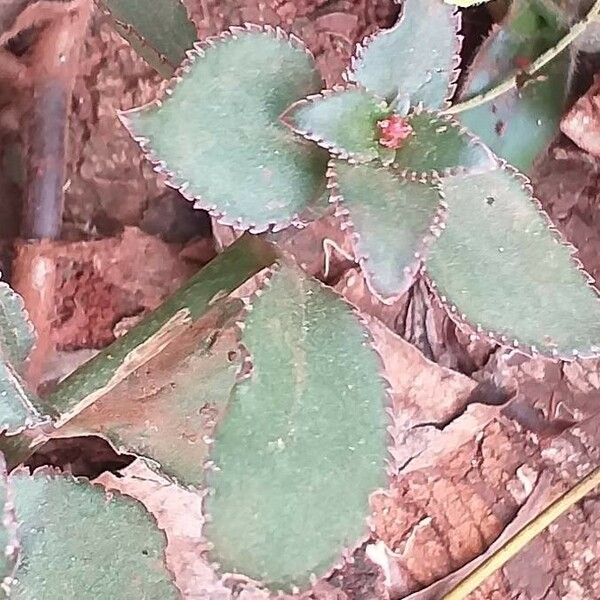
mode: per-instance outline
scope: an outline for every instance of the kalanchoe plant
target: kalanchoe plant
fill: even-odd
[[[299,41],[267,27],[234,28],[220,37],[197,45],[178,72],[164,99],[121,116],[148,155],[183,194],[214,213],[222,223],[257,232],[302,221],[302,212],[320,196],[325,182],[346,226],[353,229],[354,251],[374,292],[387,302],[406,290],[422,267],[455,320],[470,323],[474,330],[509,346],[560,357],[595,356],[600,332],[600,306],[597,295],[568,248],[550,228],[526,181],[455,118],[449,100],[456,93],[460,21],[456,9],[438,0],[406,0],[398,23],[391,29],[375,34],[359,45],[346,74],[347,86],[314,93],[319,80],[313,61]],[[523,29],[537,15],[518,0],[509,16]],[[486,117],[466,112],[463,117],[486,130]],[[544,275],[530,268],[546,256]],[[327,170],[321,147],[331,154]],[[526,110],[535,109],[536,97]],[[423,39],[433,40],[425,49]]]
[[[536,202],[526,178],[506,161],[527,170],[555,127],[563,100],[548,96],[547,81],[567,81],[569,57],[564,54],[548,66],[547,78],[486,101],[489,86],[537,56],[522,55],[535,40],[533,54],[546,51],[561,35],[560,24],[551,20],[537,1],[515,0],[500,33],[494,31],[477,56],[458,95],[467,102],[450,105],[457,92],[461,22],[455,8],[442,0],[405,0],[398,24],[360,43],[346,73],[346,85],[324,90],[312,56],[298,39],[272,27],[249,25],[193,45],[161,100],[121,115],[121,120],[174,187],[225,224],[256,234],[302,225],[334,204],[340,226],[351,231],[354,253],[373,292],[387,303],[396,299],[421,273],[458,324],[508,347],[568,359],[600,352],[600,305],[597,292]],[[197,554],[220,571],[274,590],[293,591],[328,573],[346,552],[365,539],[370,493],[386,485],[389,405],[385,375],[360,315],[335,292],[309,276],[260,236],[245,235],[206,267],[160,309],[64,381],[52,395],[43,399],[25,390],[20,371],[34,339],[20,300],[7,288],[0,288],[0,428],[24,455],[46,438],[100,433],[117,448],[146,458],[175,484],[197,490],[204,514],[206,543]],[[164,538],[139,505],[119,496],[107,502],[101,490],[49,472],[7,474],[0,472],[5,585],[14,597],[67,596],[92,577],[95,585],[82,588],[82,597],[169,598],[177,595],[164,563]],[[192,44],[193,30],[180,3],[158,0],[152,19],[141,0],[101,0],[115,26],[164,74],[170,73]],[[524,141],[507,116],[514,116],[523,130],[536,123],[538,134]],[[69,521],[84,529],[83,545],[76,543],[81,533],[58,527]],[[166,35],[161,23],[176,23],[176,35]]]

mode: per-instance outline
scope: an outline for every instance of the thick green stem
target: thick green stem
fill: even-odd
[[[518,87],[519,80],[528,78],[536,73],[557,56],[585,31],[588,25],[600,15],[600,0],[596,1],[585,17],[574,25],[570,30],[556,45],[545,52],[541,55],[527,68],[512,75],[493,88],[468,100],[457,104],[444,111],[445,114],[454,115],[475,108],[488,102],[509,91]]]

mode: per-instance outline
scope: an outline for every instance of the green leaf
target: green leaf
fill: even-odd
[[[284,267],[263,291],[246,319],[242,342],[250,353],[254,371],[236,386],[226,418],[218,429],[211,457],[217,467],[207,473],[207,486],[213,490],[204,503],[210,519],[206,527],[206,538],[215,546],[210,554],[224,572],[238,572],[264,583],[275,590],[309,585],[311,573],[323,574],[340,556],[344,547],[355,544],[366,532],[365,519],[369,512],[369,493],[386,484],[386,393],[383,379],[379,375],[379,360],[354,312],[335,293],[295,269]]]
[[[600,302],[597,290],[591,287],[571,256],[571,248],[563,244],[548,226],[547,220],[531,197],[531,191],[518,176],[507,170],[499,169],[485,173],[447,178],[443,183],[449,214],[444,233],[432,248],[426,265],[443,301],[455,307],[453,314],[476,325],[477,329],[501,342],[551,355],[567,358],[596,355],[600,349]]]
[[[62,382],[53,394],[43,400],[45,409],[59,419],[57,425],[62,425],[118,387],[138,370],[142,373],[148,362],[161,353],[167,343],[175,340],[179,334],[206,315],[218,300],[224,298],[261,270],[272,265],[276,258],[276,253],[271,246],[255,236],[246,235],[242,237],[214,259],[158,309],[139,324]],[[117,412],[112,418],[122,419]]]
[[[367,162],[378,157],[381,146],[379,142],[378,122],[386,118],[391,112],[386,103],[378,99],[364,89],[358,88],[343,89],[338,88],[330,91],[326,91],[295,103],[282,117],[283,121],[291,127],[293,131],[320,145],[341,158],[349,158],[356,162]]]
[[[566,102],[570,58],[567,50],[518,90],[512,90],[485,104],[461,113],[458,118],[498,155],[522,171],[529,172],[538,154],[543,151],[558,132],[559,122]],[[538,3],[527,0],[516,0],[505,19],[482,45],[471,66],[460,96],[463,101],[484,92],[525,66],[555,44],[566,32],[564,26]]]
[[[157,103],[123,114],[123,120],[150,157],[169,173],[171,181],[186,197],[198,199],[197,206],[208,209],[220,217],[220,222],[256,232],[263,231],[273,224],[280,226],[296,221],[304,208],[318,197],[322,190],[326,165],[326,153],[312,144],[302,144],[280,120],[280,115],[295,101],[320,90],[321,82],[312,58],[296,41],[286,39],[280,31],[238,28],[205,48],[198,46],[194,57],[182,72],[183,77],[163,103]]]
[[[408,96],[411,105],[415,106],[421,103],[427,108],[435,109],[445,107],[454,90],[454,84],[458,75],[457,67],[459,62],[458,53],[461,44],[457,34],[460,24],[460,18],[455,9],[439,0],[404,0],[402,17],[392,29],[382,31],[367,39],[358,47],[347,76],[348,80],[359,83],[378,96],[390,102],[399,97]]]
[[[25,310],[22,298],[5,283],[0,283],[0,346],[4,355],[10,360],[19,365],[23,363],[31,351],[36,341],[35,332]]]
[[[331,162],[330,179],[333,199],[342,201],[354,230],[354,253],[362,268],[373,291],[384,298],[398,296],[410,286],[421,265],[421,261],[435,237],[434,232],[442,217],[442,200],[438,189],[430,182],[411,180],[403,177],[392,169],[386,168],[373,164],[353,166],[343,161],[336,160]]]
[[[96,0],[101,8],[110,17],[115,28],[149,64],[165,77],[171,76],[176,68],[186,57],[186,51],[192,48],[197,38],[196,28],[188,16],[186,8],[180,0],[154,0],[150,3],[145,0]]]
[[[400,169],[418,173],[433,173],[447,175],[463,171],[475,170],[480,171],[496,167],[496,160],[488,148],[451,117],[417,109],[408,118],[408,122],[413,128],[414,134],[404,141],[403,145],[396,151],[395,166]]]
[[[6,465],[4,457],[0,454],[0,513],[1,517],[0,526],[0,577],[5,581],[13,576],[14,570],[18,557],[18,550],[19,544],[17,534],[17,522],[13,504],[12,491],[8,485]],[[1,590],[0,595],[5,598]]]
[[[10,434],[18,433],[24,428],[39,422],[39,415],[33,404],[33,395],[28,392],[23,382],[20,372],[24,362],[31,350],[35,341],[35,334],[32,326],[25,311],[22,299],[5,283],[0,283],[0,431]]]
[[[19,524],[20,558],[10,591],[10,598],[30,600],[34,598],[77,598],[83,600],[138,600],[142,598],[150,600],[176,599],[180,597],[165,566],[165,537],[141,504],[132,499],[112,493],[109,498],[101,488],[48,472],[36,472],[32,477],[22,471],[11,476],[9,480],[14,494],[15,510]]]

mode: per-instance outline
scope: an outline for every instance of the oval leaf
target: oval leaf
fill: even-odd
[[[533,80],[525,82],[520,89],[507,92],[487,103],[461,113],[459,119],[498,155],[522,171],[529,173],[538,154],[543,151],[558,132],[559,123],[566,101],[570,60],[569,53],[565,51],[537,74]],[[541,8],[541,3],[521,0],[514,2],[505,20],[493,30],[490,36],[482,45],[470,67],[460,98],[464,100],[486,91],[520,69],[525,67],[543,52],[554,45],[565,34],[565,29],[554,16]]]
[[[353,166],[343,161],[331,161],[330,179],[335,199],[342,201],[354,230],[353,238],[355,254],[374,292],[384,298],[401,294],[411,285],[431,242],[435,239],[434,228],[440,224],[442,204],[441,196],[437,188],[429,182],[410,180],[389,169],[374,164]]]
[[[180,597],[164,564],[165,537],[139,502],[120,495],[107,496],[101,488],[48,472],[36,472],[32,477],[24,472],[16,472],[9,480],[14,496],[16,514],[19,523],[20,557],[17,569],[11,584],[10,597],[29,600],[33,598],[79,598],[83,600],[137,600],[141,598],[160,600]]]
[[[292,103],[320,89],[320,79],[311,56],[296,42],[290,42],[279,31],[237,29],[204,48],[198,46],[189,64],[182,69],[182,78],[165,101],[125,113],[122,118],[152,160],[166,166],[173,185],[179,188],[186,197],[199,199],[197,205],[221,216],[221,222],[243,229],[266,230],[270,224],[286,224],[297,219],[300,212],[321,193],[326,165],[326,153],[312,144],[300,144],[291,131],[280,122],[279,117]]]
[[[378,96],[390,102],[399,97],[407,96],[412,106],[422,103],[425,107],[433,109],[445,107],[454,90],[454,84],[458,75],[460,40],[457,35],[461,20],[455,9],[439,0],[404,0],[401,18],[394,27],[380,32],[365,40],[357,49],[347,76],[349,81],[359,83]]]
[[[383,379],[379,375],[379,360],[352,309],[330,289],[287,266],[277,273],[247,315],[242,341],[252,356],[253,373],[236,386],[228,412],[217,432],[212,458],[217,468],[207,473],[207,486],[213,490],[204,503],[210,519],[205,534],[214,547],[211,556],[225,572],[239,572],[278,590],[309,585],[311,573],[322,574],[339,558],[344,547],[355,544],[364,533],[370,493],[386,483],[385,462],[387,451],[386,391]]]
[[[384,100],[379,100],[362,88],[350,88],[327,91],[300,101],[291,107],[282,118],[295,132],[317,143],[342,158],[350,158],[356,162],[367,162],[378,157],[381,146],[379,142],[378,122],[386,118],[391,112]]]
[[[431,250],[426,266],[444,301],[456,307],[453,314],[461,315],[480,330],[498,340],[526,350],[530,348],[549,355],[571,358],[575,355],[589,356],[597,354],[600,347],[600,303],[597,290],[591,287],[571,256],[571,248],[563,244],[548,227],[547,220],[531,197],[530,191],[519,177],[506,170],[500,169],[486,173],[448,178],[443,184],[449,215],[445,230]]]
[[[496,167],[496,160],[488,148],[451,117],[441,115],[426,111],[417,110],[406,119],[413,129],[413,133],[396,152],[395,166],[402,170],[406,170],[419,174],[433,173],[447,175],[467,171],[482,171]]]

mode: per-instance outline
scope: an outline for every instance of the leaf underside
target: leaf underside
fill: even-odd
[[[0,430],[9,433],[16,433],[25,427],[33,424],[40,419],[32,403],[32,397],[25,388],[20,373],[24,362],[35,342],[35,334],[24,308],[22,299],[5,283],[0,283]]]
[[[258,30],[237,30],[216,41],[190,63],[189,70],[161,106],[154,105],[126,113],[123,118],[135,135],[147,139],[142,144],[152,160],[165,162],[173,184],[181,189],[186,196],[199,199],[199,205],[221,215],[221,222],[243,229],[266,230],[271,224],[285,224],[295,220],[298,214],[321,193],[326,165],[326,153],[315,145],[299,143],[297,138],[278,118],[292,103],[320,90],[321,82],[312,57],[304,50],[275,32]]]
[[[359,83],[376,95],[389,101],[403,95],[408,95],[411,105],[415,106],[422,102],[425,107],[433,109],[443,108],[452,92],[452,87],[457,75],[459,41],[457,35],[460,20],[455,8],[438,0],[404,0],[402,14],[397,24],[391,29],[382,31],[366,41],[358,50],[347,76],[350,81]]]
[[[600,301],[596,290],[590,286],[571,256],[571,248],[563,244],[551,230],[519,177],[504,168],[489,172],[445,179],[443,183],[448,209],[448,218],[444,232],[431,250],[427,262],[427,269],[443,300],[456,307],[456,316],[482,328],[483,332],[509,344],[516,340],[519,348],[567,358],[596,355],[600,347]]]
[[[64,598],[137,600],[141,598],[160,600],[180,597],[164,564],[165,537],[139,502],[123,496],[114,495],[109,499],[101,488],[76,481],[70,478],[40,471],[31,476],[22,471],[10,476],[9,483],[14,495],[15,509],[19,525],[20,560],[10,590],[10,598]]]
[[[524,172],[530,172],[537,155],[545,149],[557,133],[567,96],[567,85],[570,59],[568,51],[565,51],[519,90],[512,90],[485,104],[459,114],[459,120],[481,138],[496,154]],[[495,29],[481,47],[472,64],[460,96],[464,100],[488,90],[551,47],[565,34],[564,26],[557,22],[547,11],[543,11],[539,2],[518,0],[514,2],[505,20]]]
[[[431,231],[440,209],[441,198],[438,189],[430,183],[405,179],[392,169],[373,164],[352,166],[344,161],[335,160],[331,162],[338,189],[333,193],[339,193],[342,206],[348,211],[355,235],[355,251],[373,290],[382,297],[396,296],[405,291],[412,283],[422,258],[435,238]]]
[[[322,95],[317,95],[297,103],[285,113],[283,119],[296,132],[332,151],[333,154],[340,154],[345,158],[349,157],[358,162],[367,162],[378,157],[381,146],[378,139],[377,123],[387,117],[391,112],[384,101],[379,100],[362,88],[328,90]]]
[[[395,166],[402,170],[407,170],[418,173],[429,173],[433,172],[446,175],[462,171],[483,170],[494,168],[496,161],[490,151],[456,121],[428,111],[418,111],[408,117],[408,121],[413,128],[414,132],[396,152]]]
[[[246,318],[242,341],[252,356],[253,374],[236,386],[227,415],[217,431],[212,457],[217,469],[207,471],[207,487],[214,491],[205,500],[205,511],[210,517],[205,534],[214,547],[211,556],[225,572],[236,572],[263,582],[272,589],[287,589],[309,585],[311,572],[321,576],[340,556],[344,547],[355,544],[364,533],[370,493],[385,484],[386,432],[386,390],[379,374],[379,360],[354,313],[335,293],[291,267],[283,267],[263,291]]]
[[[186,58],[186,51],[190,49],[197,37],[195,26],[189,18],[185,6],[178,0],[154,0],[150,3],[145,0],[99,0],[100,5],[107,10],[120,26],[119,31],[127,40],[131,33],[146,43],[169,63],[171,69],[176,67]]]

